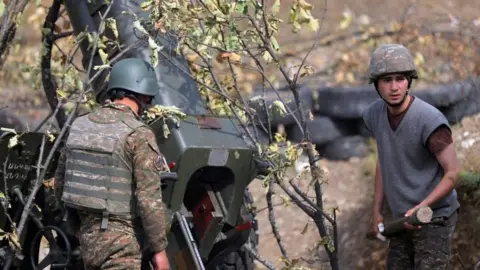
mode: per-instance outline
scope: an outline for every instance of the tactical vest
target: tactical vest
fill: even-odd
[[[80,117],[73,122],[66,144],[66,167],[64,188],[62,198],[66,206],[85,211],[102,213],[104,217],[108,214],[136,217],[136,203],[134,195],[132,161],[125,153],[125,145],[127,137],[140,127],[146,125],[132,117],[119,112],[119,117],[107,123],[97,123],[89,119],[88,115]]]

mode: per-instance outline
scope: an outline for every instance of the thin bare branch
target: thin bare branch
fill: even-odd
[[[282,189],[295,204],[296,205],[308,215],[309,217],[314,218],[316,210],[304,204],[301,199],[300,199],[292,192],[288,189],[282,181],[282,179],[276,176],[275,183],[279,185]]]
[[[66,31],[68,32],[64,32],[59,34],[53,35],[53,40],[56,41],[56,40],[70,36],[75,33],[73,32],[75,31]]]
[[[324,22],[325,16],[327,9],[327,0],[324,1],[325,6],[323,10],[324,10],[320,24],[317,34],[317,37],[312,44],[312,45],[304,57],[298,69],[298,71],[296,75],[295,74],[293,83],[296,84],[297,84],[299,76],[300,73],[304,65],[306,60],[310,54],[316,46],[319,41],[320,37],[321,30]]]
[[[274,183],[274,179],[273,178],[269,180],[268,192],[267,190],[266,198],[268,207],[268,216],[269,220],[272,230],[273,235],[276,240],[281,252],[282,256],[287,260],[289,260],[288,257],[285,247],[282,242],[281,238],[276,221],[275,216],[274,209],[272,204],[272,200]]]
[[[255,251],[249,246],[248,245],[244,245],[242,248],[246,249],[255,259],[261,263],[270,270],[276,270],[276,269],[273,265],[273,264],[264,259]]]

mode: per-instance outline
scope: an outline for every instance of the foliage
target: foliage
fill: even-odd
[[[185,55],[190,64],[191,70],[195,78],[200,82],[199,87],[200,92],[211,110],[218,115],[233,115],[233,110],[239,115],[243,122],[247,122],[246,109],[238,100],[234,101],[225,97],[239,98],[242,92],[248,94],[251,90],[251,86],[245,85],[242,80],[266,75],[261,72],[265,65],[275,65],[269,49],[276,53],[280,52],[280,47],[276,38],[278,34],[279,26],[282,22],[276,15],[281,7],[279,0],[277,0],[268,8],[256,1],[228,1],[224,0],[216,1],[200,1],[196,4],[190,1],[179,1],[175,0],[163,1],[158,5],[156,0],[144,1],[143,8],[150,11],[151,16],[150,20],[156,30],[161,33],[174,32],[179,41],[177,51]],[[319,21],[311,15],[312,5],[302,0],[295,1],[290,8],[291,15],[288,23],[292,25],[292,31],[297,32],[304,26],[314,31],[318,30]]]
[[[252,93],[252,79],[277,92],[272,74],[265,71],[271,68],[284,75],[283,80],[290,88],[293,94],[298,93],[296,86],[300,79],[314,72],[309,65],[297,65],[297,74],[287,74],[282,67],[283,63],[277,58],[281,51],[281,46],[277,40],[281,26],[285,23],[291,26],[291,30],[294,35],[304,28],[315,33],[319,31],[320,21],[312,15],[313,5],[304,0],[294,0],[289,7],[277,0],[267,7],[264,1],[249,1],[207,0],[191,1],[171,0],[161,1],[149,0],[142,3],[142,8],[150,13],[149,21],[135,24],[140,31],[146,35],[149,31],[148,41],[153,66],[157,64],[158,54],[162,54],[162,48],[155,43],[153,37],[157,34],[172,34],[178,41],[176,53],[184,55],[189,63],[190,71],[197,84],[200,93],[206,105],[213,114],[222,117],[235,117],[244,127],[249,126],[262,129],[248,134],[257,146],[259,156],[269,164],[269,174],[264,177],[263,181],[267,197],[271,195],[272,185],[279,185],[285,190],[284,180],[288,177],[288,171],[307,147],[308,141],[296,144],[287,140],[284,134],[278,133],[272,134],[272,129],[260,121],[256,111],[249,106],[248,100]],[[281,260],[288,269],[304,269],[298,263],[298,259],[290,258],[283,248],[271,205],[269,205],[270,221],[282,254]],[[282,101],[276,100],[268,107],[277,116],[285,116],[291,112]],[[285,206],[292,202],[301,204],[294,192],[282,197]],[[258,132],[266,132],[274,140],[267,143],[256,140]],[[311,183],[315,183],[321,174],[313,162]],[[279,11],[284,8],[289,10],[289,17],[286,23],[278,17]],[[332,253],[336,252],[332,245],[332,241],[322,243]],[[310,144],[309,153],[314,161],[318,154]],[[298,124],[305,122],[302,112]],[[324,240],[335,236],[321,235]],[[257,101],[262,102],[264,97],[256,96]],[[324,223],[319,221],[316,226],[322,227]],[[321,201],[321,192],[316,199]],[[141,27],[148,24],[151,28]],[[313,217],[314,212],[307,213]],[[331,262],[334,267],[337,262]]]
[[[320,21],[312,15],[313,5],[304,0],[296,0],[288,7],[276,0],[268,7],[257,1],[243,0],[244,1],[208,0],[195,2],[175,0],[159,1],[149,0],[142,3],[142,8],[150,13],[149,22],[142,21],[133,14],[127,14],[136,17],[134,25],[150,49],[150,60],[153,66],[157,65],[163,49],[157,42],[155,36],[159,34],[174,33],[179,41],[175,53],[185,55],[193,78],[197,81],[200,93],[206,104],[213,114],[223,117],[234,117],[243,125],[263,126],[255,118],[255,111],[249,107],[246,101],[253,88],[244,81],[252,82],[254,78],[261,78],[267,86],[273,86],[272,76],[263,71],[270,67],[279,67],[281,64],[276,55],[282,52],[277,37],[282,20],[276,16],[282,7],[289,9],[288,23],[293,33],[297,33],[304,28],[314,32],[319,31]],[[114,19],[110,18],[102,20],[98,35],[84,32],[76,36],[64,33],[71,31],[71,26],[66,15],[61,15],[53,27],[54,46],[51,50],[50,71],[55,83],[55,92],[61,108],[66,109],[70,119],[82,104],[87,110],[99,105],[93,101],[91,85],[92,80],[87,75],[98,70],[110,70],[113,59],[109,53],[112,48],[121,48],[116,39],[119,30]],[[294,164],[306,143],[294,144],[286,140],[285,135],[278,133],[270,136],[275,138],[274,142],[263,144],[256,140],[258,155],[270,164],[270,173],[267,177],[270,186],[276,183],[280,185],[287,176],[286,170]],[[27,80],[32,88],[39,89],[45,86],[44,77],[40,76],[46,72],[40,62],[41,57],[49,53],[50,48],[44,43],[43,50],[25,54],[18,39],[14,44],[13,56],[9,59],[12,69],[2,71],[2,77],[11,76],[9,80],[12,84]],[[146,122],[163,121],[165,138],[169,132],[166,122],[171,121],[179,126],[186,115],[174,107],[157,106],[150,109],[146,115]],[[84,65],[85,70],[79,68],[77,53],[79,43],[87,39],[90,49],[97,51],[102,61],[101,65],[94,66]],[[37,4],[35,13],[27,19],[35,26],[32,30],[43,35],[50,35],[50,29],[43,29],[39,26],[48,8]],[[297,78],[302,78],[314,72],[309,66],[299,67],[300,73],[284,78],[295,94]],[[292,112],[282,101],[274,101],[270,106],[270,110],[281,116]],[[299,265],[298,259],[292,259],[283,253],[282,260],[289,269],[307,269]],[[51,136],[51,121],[45,132],[45,139],[55,139],[56,146],[66,131],[65,126],[56,138]],[[37,176],[40,180],[46,172],[40,168],[47,167],[51,159],[55,146],[45,164],[37,169]],[[13,230],[21,234],[25,215],[30,209],[26,206],[18,230]],[[31,202],[34,195],[44,181],[38,180],[27,205]],[[299,203],[294,197],[283,196],[286,205],[293,201]],[[105,32],[106,28],[112,30],[113,38],[109,37]],[[271,129],[263,127],[263,132],[271,133]],[[254,141],[253,134],[249,134]]]

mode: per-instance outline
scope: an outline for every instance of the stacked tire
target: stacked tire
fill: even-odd
[[[379,97],[373,85],[354,87],[332,86],[315,89],[310,85],[309,87],[303,86],[299,88],[306,119],[310,110],[314,114],[314,118],[307,120],[307,124],[311,141],[316,145],[321,155],[325,158],[335,160],[344,160],[354,157],[362,157],[368,153],[367,140],[371,135],[364,127],[362,116],[364,110]],[[423,89],[412,88],[410,94],[414,95],[439,109],[444,114],[451,124],[455,124],[461,121],[464,117],[480,113],[480,78],[476,77],[467,80],[455,82],[449,84],[433,86]],[[292,116],[281,118],[275,118],[271,125],[280,124],[285,125],[288,138],[296,143],[305,138]],[[276,95],[269,95],[265,103],[270,104],[277,99]],[[258,110],[261,119],[267,119],[264,111]],[[288,106],[295,112],[295,103],[290,102]],[[292,97],[291,93],[287,91],[281,95]],[[297,119],[300,114],[296,113]]]

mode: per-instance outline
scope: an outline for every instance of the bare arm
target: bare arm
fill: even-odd
[[[431,206],[444,197],[455,188],[458,179],[458,175],[460,171],[460,164],[457,157],[453,142],[444,149],[436,154],[437,159],[444,171],[444,176],[434,190],[422,201],[421,206]]]

